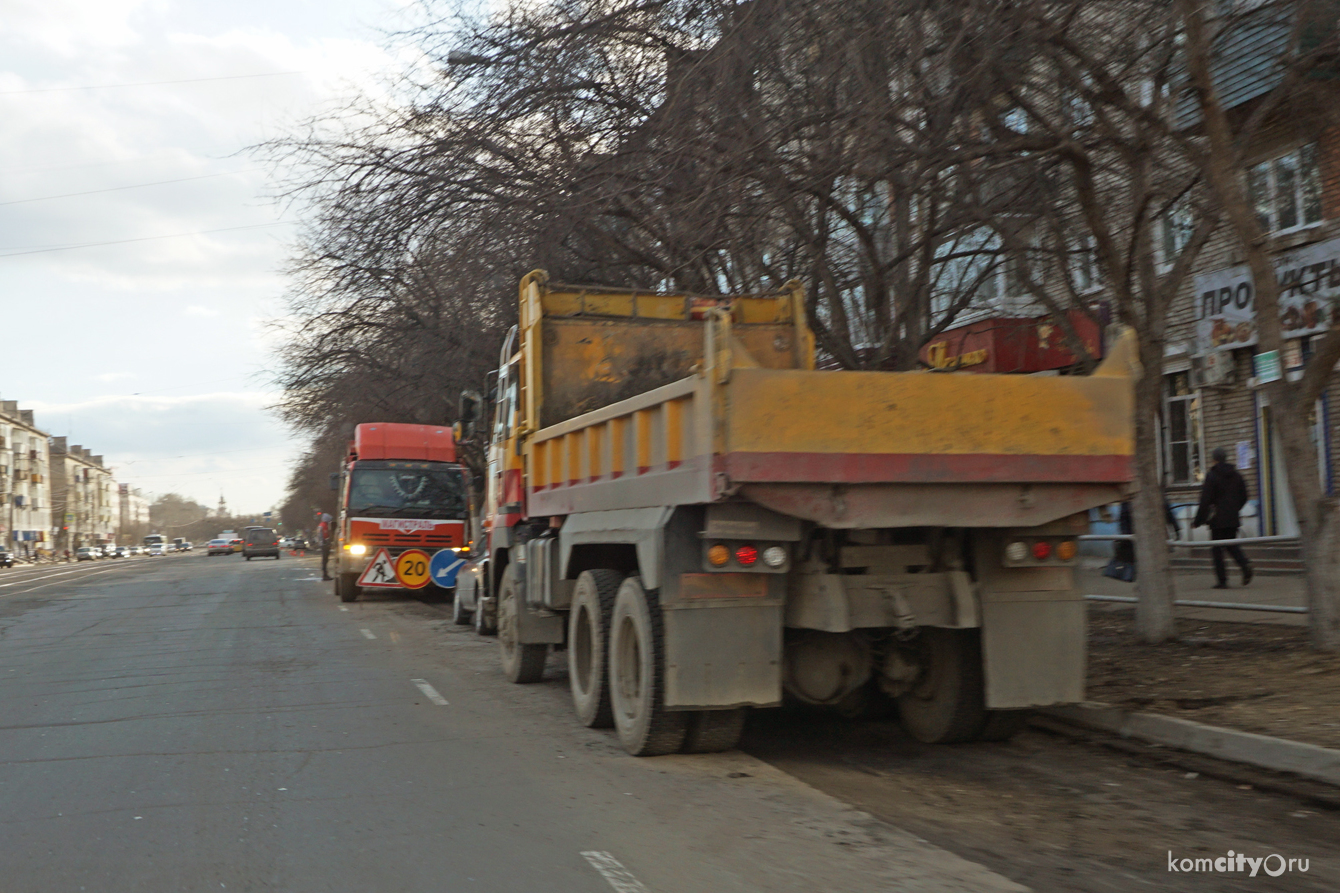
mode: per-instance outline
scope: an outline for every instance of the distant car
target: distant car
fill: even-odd
[[[131,554],[129,547],[123,546],[117,546],[112,556],[118,558],[125,557],[129,557]]]
[[[254,557],[270,556],[278,560],[280,556],[280,547],[278,535],[273,529],[265,528],[249,528],[244,531],[244,540],[243,555],[247,561]]]
[[[207,545],[207,556],[224,555],[233,554],[233,550],[230,539],[212,539]]]
[[[190,542],[183,542],[180,547],[180,551],[189,552],[193,550],[193,544]]]
[[[150,544],[147,555],[152,556],[163,556],[167,553],[164,545],[160,543]]]
[[[80,547],[76,550],[76,561],[94,560],[101,557],[101,550],[93,547],[86,546]]]
[[[14,566],[15,560],[13,553],[7,550],[0,549],[0,566],[10,568]]]
[[[233,552],[242,552],[244,548],[244,541],[240,538],[234,538],[229,541]]]

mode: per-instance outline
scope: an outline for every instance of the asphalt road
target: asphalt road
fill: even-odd
[[[74,891],[543,891],[547,893],[728,893],[732,891],[986,891],[1023,889],[998,875],[846,805],[771,766],[741,753],[634,760],[621,752],[610,733],[585,729],[570,717],[562,685],[510,686],[497,671],[494,643],[452,626],[442,610],[396,595],[340,606],[312,560],[253,561],[196,554],[0,572],[0,889],[7,893]]]

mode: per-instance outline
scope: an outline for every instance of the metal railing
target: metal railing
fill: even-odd
[[[1195,600],[1174,600],[1173,605],[1183,607],[1296,614],[1308,614],[1308,608],[1297,606],[1250,604]],[[1168,545],[1198,548],[1290,542],[1297,542],[1298,537],[1286,536],[1265,536],[1217,540],[1167,540]],[[1093,534],[1076,537],[1081,541],[1134,541],[1136,536],[1130,534]],[[1101,595],[1090,594],[1085,596],[1085,600],[1124,603],[1138,603],[1138,598],[1130,596]]]
[[[1298,536],[1263,536],[1216,540],[1193,540],[1171,539],[1166,541],[1169,545],[1182,547],[1201,548],[1234,545],[1244,545],[1282,543],[1298,543]],[[1133,541],[1137,538],[1132,534],[1087,534],[1076,537],[1081,541]]]

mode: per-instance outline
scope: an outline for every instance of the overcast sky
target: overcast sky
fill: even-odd
[[[280,502],[290,465],[300,446],[265,409],[276,399],[266,375],[274,322],[284,314],[282,267],[296,216],[269,201],[269,176],[243,149],[284,131],[356,90],[371,89],[399,65],[382,51],[379,30],[397,27],[403,0],[0,0],[0,375],[0,397],[36,410],[39,426],[103,455],[119,480],[155,493],[176,491],[213,507],[222,493],[233,511],[262,511]]]

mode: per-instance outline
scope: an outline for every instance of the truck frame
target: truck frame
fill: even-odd
[[[817,371],[799,283],[765,294],[709,297],[551,284],[541,270],[521,280],[519,322],[502,349],[489,442],[484,539],[458,582],[456,619],[498,633],[503,671],[515,683],[538,681],[550,649],[566,649],[575,712],[589,727],[614,726],[625,749],[636,755],[722,750],[736,745],[747,708],[778,706],[785,696],[853,713],[891,696],[909,732],[926,743],[1005,739],[1020,727],[1026,708],[1083,700],[1087,611],[1073,579],[1089,509],[1125,498],[1132,475],[1134,347],[1124,336],[1091,376],[1038,376],[927,372]]]

